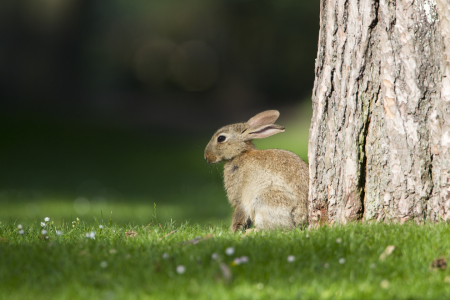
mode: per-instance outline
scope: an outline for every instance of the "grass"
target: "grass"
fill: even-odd
[[[212,133],[194,135],[183,133],[123,130],[42,120],[16,120],[3,117],[0,121],[0,135],[2,139],[2,154],[0,161],[0,299],[298,299],[447,299],[450,295],[450,271],[429,269],[436,258],[448,259],[450,250],[450,230],[446,224],[352,224],[344,226],[324,227],[314,230],[273,231],[245,236],[228,232],[231,212],[222,184],[222,165],[207,165],[203,158],[203,150]],[[295,120],[279,120],[287,128],[285,133],[255,142],[258,148],[281,148],[291,150],[306,160],[309,114],[299,109]],[[382,261],[379,257],[390,244],[396,249]],[[235,258],[248,257],[248,262],[236,265]],[[136,231],[137,236],[127,237],[126,231]],[[234,254],[226,255],[227,248],[234,248]],[[45,217],[51,220],[41,227]]]
[[[119,225],[113,222],[99,220],[94,224],[81,221],[62,223],[35,219],[22,227],[22,235],[17,223],[0,223],[0,299],[295,299],[447,299],[450,295],[450,272],[446,269],[430,269],[430,265],[436,257],[448,258],[450,253],[450,229],[445,223],[420,225],[410,224],[398,225],[390,224],[352,224],[343,226],[323,227],[316,230],[304,230],[261,232],[246,236],[230,233],[226,225],[207,226],[169,223],[160,226],[156,221],[149,225]],[[380,257],[388,245],[395,245],[395,250],[382,261]],[[246,263],[236,263],[236,259],[245,256],[249,259]],[[138,235],[128,238],[126,232],[132,230]],[[94,239],[85,237],[95,231]],[[42,235],[42,229],[47,231],[47,235]],[[40,222],[46,223],[42,228]]]

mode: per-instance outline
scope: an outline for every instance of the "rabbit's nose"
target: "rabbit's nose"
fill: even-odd
[[[208,163],[214,163],[216,161],[217,157],[211,152],[205,152],[204,158],[205,158]]]

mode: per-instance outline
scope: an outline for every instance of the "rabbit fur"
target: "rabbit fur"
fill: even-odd
[[[309,181],[309,169],[307,164],[295,154],[289,151],[277,149],[257,150],[251,140],[257,138],[264,138],[285,131],[284,127],[274,124],[279,115],[277,110],[269,110],[258,114],[245,123],[238,123],[222,127],[213,135],[205,150],[204,156],[208,163],[215,163],[226,161],[224,168],[224,183],[229,201],[234,209],[231,230],[235,231],[245,229],[254,224],[256,230],[269,230],[277,228],[292,229],[296,227],[307,225],[308,210],[307,205]]]

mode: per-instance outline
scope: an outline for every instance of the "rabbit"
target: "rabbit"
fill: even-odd
[[[238,123],[222,127],[213,135],[204,152],[204,157],[208,163],[215,164],[225,160],[224,171],[224,184],[228,199],[234,210],[231,227],[232,231],[244,230],[254,224],[256,231],[265,230],[270,230],[278,228],[289,229],[306,226],[308,221],[308,207],[307,203],[309,183],[309,167],[300,157],[289,151],[277,149],[257,150],[252,142],[253,139],[265,138],[285,131],[285,127],[274,124],[279,116],[278,110],[268,110],[254,116],[245,123]]]

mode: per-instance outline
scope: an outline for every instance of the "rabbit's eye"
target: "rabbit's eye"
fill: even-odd
[[[221,135],[217,138],[218,143],[219,142],[220,144],[220,142],[224,142],[226,138],[225,136]]]

